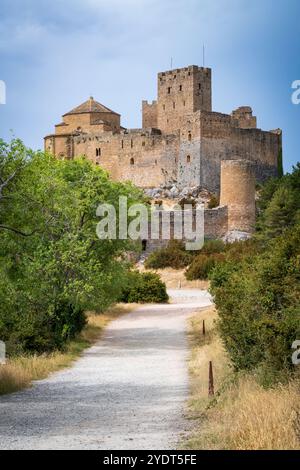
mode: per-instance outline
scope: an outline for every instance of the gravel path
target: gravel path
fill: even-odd
[[[187,316],[197,308],[210,305],[210,298],[206,291],[192,290],[169,290],[173,303],[166,305],[146,305],[114,321],[107,327],[101,340],[87,351],[71,368],[52,374],[48,379],[36,382],[32,388],[0,398],[0,449],[6,449],[153,449],[173,449],[187,426],[183,416],[185,401],[188,395],[187,346],[185,331]]]

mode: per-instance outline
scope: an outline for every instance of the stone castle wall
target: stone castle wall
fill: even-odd
[[[219,192],[220,188],[220,172],[222,160],[241,159],[249,160],[254,163],[254,167],[256,179],[260,181],[264,180],[269,177],[277,175],[278,156],[282,145],[280,132],[268,132],[253,128],[245,128],[233,127],[231,116],[218,113],[201,113],[201,179],[201,184],[212,191]]]
[[[194,66],[163,72],[158,74],[158,90],[157,113],[157,126],[165,133],[172,133],[180,129],[187,118],[195,112],[201,110],[211,111],[212,107],[211,78],[211,69]]]
[[[157,101],[152,101],[152,103],[148,103],[146,100],[142,101],[142,127],[143,129],[152,128],[158,128],[157,115]]]
[[[255,179],[254,164],[250,161],[242,160],[230,160],[226,161],[222,161],[221,168],[221,195],[220,204],[228,207],[228,231],[232,231],[236,230],[250,233],[254,231],[255,221]]]
[[[155,187],[163,183],[168,184],[176,179],[178,159],[178,137],[173,135],[166,136],[154,129],[149,131],[137,129],[118,134],[108,133],[98,135],[78,136],[74,138],[74,151],[76,155],[88,155],[92,161],[106,169],[115,180],[124,181],[129,180],[141,187]]]
[[[256,117],[252,115],[252,109],[248,106],[239,107],[229,115],[212,111],[211,69],[192,65],[191,66],[159,73],[157,85],[157,101],[142,101],[142,117],[143,123],[141,129],[123,129],[120,124],[120,115],[90,98],[79,106],[63,116],[63,122],[55,126],[55,133],[45,137],[45,149],[60,158],[70,159],[82,155],[109,172],[112,178],[119,181],[129,180],[138,186],[144,188],[153,188],[174,183],[182,188],[201,187],[215,193],[221,193],[221,207],[205,212],[206,237],[223,237],[228,230],[245,228],[251,230],[253,222],[254,181],[277,175],[278,157],[282,147],[281,130],[267,132],[257,128]]]

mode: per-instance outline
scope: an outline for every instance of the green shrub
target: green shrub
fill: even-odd
[[[214,239],[210,240],[206,240],[202,249],[201,248],[201,253],[204,254],[210,254],[221,253],[225,251],[226,247],[225,243],[221,240]]]
[[[62,349],[66,342],[74,338],[83,328],[86,323],[86,318],[84,310],[66,303],[57,306],[52,315],[47,315],[43,312],[35,314],[26,311],[21,315],[16,315],[14,319],[13,327],[0,315],[0,333],[2,340],[6,341],[7,352],[10,356],[26,352],[33,353],[42,353],[57,349]],[[10,315],[10,322],[13,320]]]
[[[229,261],[234,261],[238,262],[246,258],[252,258],[261,252],[263,247],[261,243],[254,238],[248,240],[242,241],[236,241],[232,243],[226,245],[226,259]]]
[[[212,209],[218,207],[219,205],[219,199],[216,195],[212,195],[210,198],[210,199],[208,203],[208,209]]]
[[[148,269],[163,269],[169,267],[176,269],[180,269],[186,267],[190,263],[193,258],[193,256],[191,252],[185,250],[184,244],[179,241],[173,240],[169,242],[167,247],[155,251],[149,255],[145,262],[145,267]]]
[[[120,301],[127,303],[166,303],[169,298],[166,289],[166,285],[162,282],[160,278],[157,274],[149,272],[143,273],[137,272],[139,271],[134,271],[129,274],[126,288],[123,291]]]
[[[268,385],[281,376],[284,371],[292,371],[294,367],[291,361],[291,346],[294,340],[300,338],[300,310],[299,306],[300,292],[300,250],[299,246],[300,226],[293,229],[268,244],[264,251],[252,257],[245,258],[238,263],[228,262],[223,265],[215,267],[211,274],[211,290],[220,316],[219,327],[222,338],[236,370],[260,370],[261,378],[268,381]]]
[[[238,263],[226,260],[226,262],[218,263],[213,266],[209,273],[208,277],[210,281],[210,287],[211,291],[216,292],[216,289],[223,287],[228,281],[230,277],[239,267]]]
[[[210,289],[219,313],[219,330],[226,349],[236,370],[252,370],[264,385],[270,385],[276,381],[285,380],[296,369],[292,362],[292,343],[300,337],[300,220],[300,164],[298,163],[291,174],[286,175],[280,179],[272,179],[262,187],[258,203],[259,215],[256,232],[253,239],[246,242],[237,242],[226,247],[224,263],[216,265],[210,272]]]
[[[200,252],[198,251],[187,251],[183,242],[176,240],[171,240],[166,248],[159,249],[149,255],[145,262],[145,267],[148,269],[163,269],[169,267],[176,269],[181,269],[186,267],[193,262],[193,261],[200,253],[208,255],[225,252],[226,246],[222,240],[209,240],[205,241],[204,245]]]
[[[223,253],[210,254],[212,255],[200,254],[195,257],[188,269],[186,270],[185,275],[187,280],[194,280],[199,279],[204,280],[208,279],[208,277],[213,268],[218,264],[224,262],[225,257]]]

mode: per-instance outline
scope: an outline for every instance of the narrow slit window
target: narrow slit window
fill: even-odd
[[[130,161],[130,165],[134,165],[134,158],[131,158]]]
[[[190,163],[191,159],[190,155],[187,155],[187,159],[186,157],[187,163]]]

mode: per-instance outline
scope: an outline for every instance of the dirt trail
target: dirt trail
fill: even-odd
[[[199,307],[204,307],[211,304],[210,298],[206,291],[193,290],[169,290],[173,303],[166,305],[146,305],[112,322],[106,330],[101,340],[87,351],[71,368],[52,374],[48,379],[36,382],[32,388],[0,398],[0,449],[173,449],[187,426],[183,416],[184,408],[188,393],[188,388],[186,322],[187,316]]]

